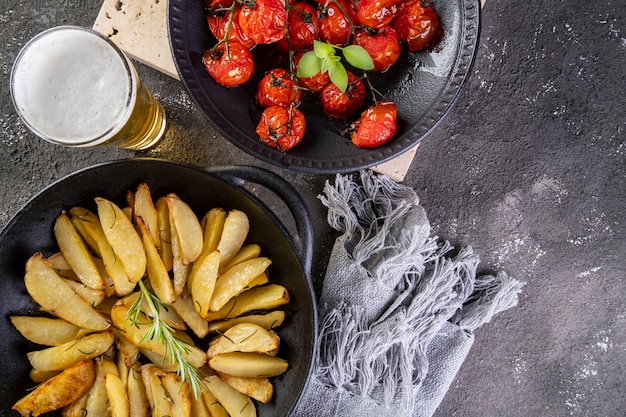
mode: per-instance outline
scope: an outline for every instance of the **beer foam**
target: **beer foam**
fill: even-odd
[[[112,128],[119,126],[129,117],[128,104],[129,100],[134,99],[131,89],[128,66],[124,58],[103,39],[97,35],[86,30],[72,28],[53,30],[35,40],[21,52],[12,74],[12,92],[15,104],[27,124],[51,140],[70,145],[78,145],[96,138],[108,137]]]

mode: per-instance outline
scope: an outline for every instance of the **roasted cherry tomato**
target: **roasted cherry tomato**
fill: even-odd
[[[392,22],[392,25],[397,31],[400,41],[406,41],[411,52],[415,52],[432,45],[439,37],[440,24],[438,16],[432,6],[422,7],[422,0],[410,0],[400,5],[397,11],[396,16]]]
[[[329,75],[327,71],[323,72],[319,71],[315,76],[305,78],[301,77],[298,78],[300,86],[312,91],[317,92],[321,91],[324,86],[330,82]],[[297,67],[302,56],[305,52],[298,52],[295,56],[295,67]]]
[[[218,41],[227,40],[239,43],[247,48],[251,48],[255,45],[254,41],[243,34],[239,26],[238,19],[242,6],[238,5],[235,8],[234,16],[228,27],[230,16],[230,11],[219,10],[211,10],[207,11],[207,21],[211,32]],[[228,28],[228,36],[225,35]]]
[[[282,68],[277,68],[268,71],[257,85],[256,98],[261,107],[280,106],[286,107],[290,105],[296,105],[300,102],[301,92],[295,84],[292,76],[289,72]]]
[[[248,81],[252,76],[254,72],[254,63],[253,56],[247,48],[236,42],[219,43],[216,47],[206,51],[203,56],[203,64],[206,70],[209,74],[216,82],[225,86],[233,86],[240,85]]]
[[[401,0],[359,0],[356,5],[356,11],[357,21],[362,25],[371,28],[380,28],[391,23],[397,9],[397,5]]]
[[[329,1],[328,4],[320,6],[319,30],[320,38],[324,41],[334,45],[338,45],[342,46],[349,43],[352,32],[352,23],[356,21],[356,16],[350,0],[338,0],[334,1]]]
[[[361,115],[360,119],[353,124],[354,129],[351,135],[351,140],[356,146],[364,148],[372,148],[377,147],[387,142],[394,136],[398,129],[397,120],[397,109],[395,103],[391,102],[383,102],[366,109]]]
[[[276,106],[272,106],[265,109],[262,114],[261,119],[256,128],[256,132],[263,142],[269,146],[284,151],[291,149],[301,141],[305,133],[306,127],[306,121],[304,116],[299,110],[292,106],[286,107]]]
[[[287,13],[284,4],[281,0],[252,0],[245,3],[239,15],[238,22],[243,34],[252,39],[258,44],[269,44],[277,41],[284,37],[287,23]]]
[[[366,91],[363,81],[348,71],[348,86],[345,93],[344,93],[332,83],[327,84],[320,92],[320,98],[323,111],[328,115],[335,118],[348,118],[357,112],[364,104],[366,96]]]
[[[391,67],[398,59],[401,53],[401,49],[396,31],[390,26],[384,26],[380,29],[376,30],[366,29],[357,31],[355,37],[356,43],[364,48],[372,58],[374,65],[374,71],[382,72]]]
[[[307,3],[301,2],[295,2],[289,7],[287,33],[289,40],[285,37],[278,41],[277,46],[282,50],[287,52],[290,48],[295,51],[311,49],[313,43],[318,37],[319,28],[318,19],[318,13],[317,9]]]

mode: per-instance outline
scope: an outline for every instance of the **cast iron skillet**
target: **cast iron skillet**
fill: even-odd
[[[264,72],[284,60],[273,46],[259,45],[252,50],[255,60],[255,77],[244,85],[236,88],[226,88],[214,82],[202,66],[202,53],[216,43],[207,26],[203,0],[169,0],[168,23],[171,48],[179,75],[189,93],[199,108],[225,137],[241,149],[262,160],[286,168],[305,172],[320,173],[348,172],[375,165],[397,156],[419,143],[446,115],[458,96],[472,67],[479,39],[480,14],[479,0],[434,0],[433,4],[441,19],[443,30],[443,37],[437,46],[437,50],[410,54],[405,48],[400,59],[392,68],[383,74],[371,74],[370,79],[373,85],[385,98],[397,102],[399,118],[399,132],[391,142],[373,150],[359,149],[351,144],[344,133],[350,123],[328,119],[314,98],[305,96],[300,107],[307,119],[307,133],[299,145],[285,153],[262,144],[254,132],[261,112],[253,97],[256,84]]]
[[[0,366],[2,377],[0,381],[0,415],[19,415],[9,408],[34,385],[28,378],[30,368],[25,352],[42,348],[27,341],[11,325],[10,316],[16,314],[41,314],[26,292],[23,280],[25,262],[36,250],[48,255],[58,250],[53,235],[53,221],[59,213],[76,205],[94,208],[93,197],[102,196],[123,205],[126,190],[134,190],[139,182],[144,181],[149,185],[154,198],[174,191],[201,216],[212,207],[219,206],[228,209],[237,208],[246,212],[250,218],[251,227],[249,241],[260,244],[264,254],[274,260],[270,271],[273,282],[285,285],[292,299],[285,309],[288,318],[279,331],[282,342],[279,355],[290,362],[290,369],[281,376],[273,379],[275,386],[274,400],[266,405],[258,405],[259,417],[289,416],[308,380],[315,348],[317,321],[315,298],[309,276],[312,251],[312,230],[308,211],[302,199],[292,186],[271,172],[251,167],[218,167],[203,169],[155,159],[131,159],[98,165],[78,171],[50,185],[30,200],[10,221],[0,235],[0,266],[2,285],[0,296],[0,308],[2,312],[0,323]],[[262,185],[276,193],[293,214],[298,234],[292,237],[283,224],[269,208],[254,195],[241,186],[247,182]]]

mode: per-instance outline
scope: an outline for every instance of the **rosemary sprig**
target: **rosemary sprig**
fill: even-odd
[[[198,398],[205,387],[201,377],[201,371],[190,363],[184,356],[190,352],[189,343],[175,336],[174,331],[171,326],[161,320],[160,313],[160,307],[167,309],[167,305],[162,302],[159,298],[147,289],[142,280],[138,282],[140,290],[139,295],[128,311],[128,316],[134,325],[138,325],[142,310],[142,306],[145,299],[149,312],[144,311],[147,317],[151,317],[150,327],[144,336],[142,340],[152,340],[156,338],[164,345],[165,349],[164,360],[168,359],[178,367],[176,373],[180,376],[182,382],[188,382],[195,397]]]

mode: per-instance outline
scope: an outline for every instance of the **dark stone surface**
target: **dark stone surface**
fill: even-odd
[[[416,189],[438,236],[458,246],[470,245],[482,256],[481,272],[504,271],[526,283],[519,305],[477,331],[473,348],[436,416],[550,416],[618,417],[626,414],[626,287],[625,246],[626,144],[625,134],[626,2],[604,0],[539,3],[486,0],[481,41],[473,73],[454,110],[421,145],[405,182]],[[170,121],[166,139],[152,151],[134,152],[111,149],[69,150],[44,143],[28,133],[15,114],[8,93],[8,77],[13,59],[26,40],[43,29],[62,24],[92,25],[100,6],[99,0],[0,1],[0,68],[5,81],[0,84],[0,225],[5,223],[38,190],[66,174],[95,163],[136,156],[151,156],[203,166],[219,164],[246,164],[266,167],[290,180],[309,203],[316,221],[317,240],[313,275],[318,285],[333,238],[323,222],[325,214],[316,197],[329,177],[283,171],[253,159],[222,138],[196,110],[179,82],[139,64],[140,76],[165,107]]]

